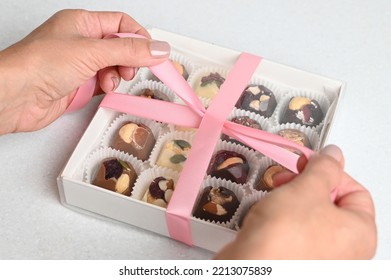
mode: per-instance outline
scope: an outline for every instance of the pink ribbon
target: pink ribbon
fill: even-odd
[[[171,61],[167,60],[161,64],[150,67],[151,71],[165,84],[170,88],[184,101],[186,105],[182,105],[159,100],[148,99],[140,97],[115,93],[106,94],[100,106],[129,114],[162,122],[183,126],[198,128],[189,156],[184,166],[172,197],[166,211],[167,226],[171,237],[189,245],[193,245],[190,224],[190,219],[195,201],[198,195],[200,186],[204,177],[216,144],[222,132],[246,144],[289,169],[297,173],[297,166],[298,155],[285,148],[290,148],[301,152],[308,158],[315,152],[281,137],[264,131],[243,126],[226,120],[234,105],[247,85],[253,74],[261,61],[260,57],[245,53],[241,53],[219,91],[210,105],[206,110],[188,83],[177,71]],[[121,37],[135,37],[135,34],[113,34],[108,38]],[[88,84],[91,88],[92,81]]]

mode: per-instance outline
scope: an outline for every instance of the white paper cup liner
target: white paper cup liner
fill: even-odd
[[[287,123],[289,124],[284,124],[272,127],[272,128],[270,132],[274,134],[277,134],[279,130],[288,129],[293,129],[298,130],[304,133],[308,138],[311,145],[311,149],[314,150],[319,150],[320,140],[320,138],[318,132],[313,128],[307,126],[303,126],[299,124]]]
[[[84,173],[84,182],[91,183],[94,179],[99,169],[101,162],[107,158],[116,158],[130,163],[133,167],[138,176],[144,168],[143,162],[130,155],[120,151],[111,148],[105,147],[101,147],[90,154],[87,158],[85,162]]]
[[[149,80],[145,81],[142,81],[133,86],[129,91],[129,94],[137,96],[141,95],[142,93],[145,89],[149,89],[156,92],[156,97],[157,97],[164,100],[168,98],[168,101],[172,102],[176,99],[176,95],[166,86],[160,82],[153,81]]]
[[[244,197],[241,202],[233,218],[234,228],[236,230],[240,230],[242,224],[244,219],[248,213],[248,212],[253,205],[261,200],[265,197],[267,196],[267,192],[258,191],[260,192],[255,192],[251,194]]]
[[[323,113],[323,120],[317,125],[312,127],[319,131],[323,125],[324,119],[328,111],[330,104],[328,100],[325,96],[318,92],[311,91],[305,90],[294,90],[296,91],[292,91],[285,95],[285,96],[277,106],[274,116],[274,121],[276,125],[282,124],[281,119],[292,97],[304,97],[312,99],[317,101],[318,102]]]
[[[202,96],[197,93],[197,89],[201,83],[201,81],[202,77],[207,76],[212,73],[216,73],[220,74],[225,80],[227,78],[229,71],[230,70],[220,67],[202,67],[197,69],[196,69],[189,78],[188,80],[191,86],[201,100],[204,98],[209,99],[213,99],[214,96],[210,98],[205,96]]]
[[[174,191],[179,177],[179,173],[173,170],[167,168],[157,167],[153,167],[142,171],[135,183],[132,194],[131,193],[132,198],[136,199],[141,200],[151,205],[158,207],[158,206],[147,202],[146,197],[151,182],[156,178],[161,176],[174,181]]]
[[[177,52],[172,50],[170,54],[170,58],[171,60],[183,65],[186,70],[188,74],[188,76],[187,80],[189,80],[189,78],[193,72],[196,68],[196,66],[190,59],[183,55]],[[160,82],[160,80],[147,68],[143,68],[140,74],[140,79],[143,81],[150,80]]]
[[[239,202],[239,205],[245,194],[242,188],[242,186],[228,181],[217,178],[215,178],[208,176],[202,183],[198,197],[193,208],[193,212],[191,213],[194,213],[200,201],[204,188],[212,186],[213,187],[224,187],[232,191],[236,196]],[[206,220],[205,221],[218,225],[228,228],[233,228],[234,224],[233,221],[235,214],[237,210],[236,210],[232,217],[231,217],[229,221],[225,222],[221,222],[212,220]],[[196,219],[205,220],[194,216],[193,216]]]
[[[113,121],[107,129],[104,134],[101,140],[101,147],[111,147],[113,141],[116,136],[118,130],[126,123],[130,122],[137,123],[137,124],[141,123],[145,125],[150,128],[155,139],[156,140],[157,140],[164,130],[163,129],[164,127],[159,123],[152,120],[145,119],[125,114],[123,114],[114,119]]]
[[[242,155],[247,159],[249,166],[249,170],[246,182],[245,184],[240,184],[238,185],[242,185],[243,189],[247,192],[249,191],[249,186],[253,184],[259,168],[260,160],[257,154],[258,153],[253,150],[251,150],[241,145],[220,140],[218,140],[216,147],[211,159],[212,161],[212,159],[216,153],[222,150],[232,151],[238,153]],[[233,183],[235,182],[227,181],[229,182]],[[228,180],[223,179],[221,179],[226,181]]]
[[[158,166],[157,163],[158,160],[161,152],[167,142],[173,140],[182,140],[186,141],[191,144],[195,135],[195,133],[191,131],[173,131],[175,132],[170,132],[166,133],[160,137],[157,141],[155,146],[151,153],[151,155],[149,161],[152,167],[153,166]],[[180,167],[178,167],[180,170],[175,170],[177,171],[181,171]]]

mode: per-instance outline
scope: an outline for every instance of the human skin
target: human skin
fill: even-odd
[[[373,257],[376,249],[377,237],[374,206],[369,192],[360,184],[343,171],[344,158],[340,149],[331,144],[312,157],[307,161],[303,156],[298,165],[300,171],[299,175],[287,172],[277,175],[275,182],[278,187],[252,207],[245,219],[241,228],[235,240],[224,248],[214,257],[218,259],[369,259]],[[331,194],[336,186],[337,190],[335,201],[331,199]]]
[[[165,42],[151,40],[147,31],[131,17],[123,13],[117,12],[90,12],[83,10],[64,10],[57,13],[23,39],[15,44],[0,52],[0,134],[25,131],[33,131],[46,126],[62,115],[73,98],[77,89],[92,77],[98,74],[98,84],[95,92],[110,92],[118,86],[121,77],[126,80],[132,79],[138,67],[158,64],[169,58],[170,46]],[[101,39],[110,34],[120,32],[133,33],[145,36],[146,39],[133,38]]]

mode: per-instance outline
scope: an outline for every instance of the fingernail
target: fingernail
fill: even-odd
[[[153,57],[164,57],[169,55],[171,48],[169,44],[167,42],[163,41],[151,40],[150,43],[150,52]]]
[[[334,145],[329,145],[320,150],[320,154],[329,156],[333,158],[339,162],[341,161],[343,156],[342,153],[341,149],[338,146]]]
[[[111,78],[111,79],[113,83],[112,91],[114,91],[118,86],[120,81],[118,77],[114,76]]]

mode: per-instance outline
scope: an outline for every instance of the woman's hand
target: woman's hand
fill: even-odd
[[[138,67],[159,64],[169,57],[170,47],[166,42],[151,40],[147,31],[133,19],[125,14],[117,12],[90,12],[83,10],[65,10],[57,13],[25,38],[19,42],[0,52],[0,134],[23,131],[33,131],[48,125],[63,113],[72,100],[77,89],[92,77],[98,73],[98,84],[97,91],[110,92],[118,86],[121,77],[126,80],[132,79]],[[145,36],[146,39],[125,38],[119,39],[103,39],[106,35],[119,32],[134,33]]]
[[[216,255],[216,259],[368,259],[374,256],[377,238],[373,204],[369,193],[364,187],[343,172],[343,154],[337,146],[328,146],[311,158],[306,165],[302,160],[298,169],[303,171],[297,176],[288,173],[282,174],[275,181],[279,186],[268,195],[253,206],[246,217],[236,239]],[[338,187],[337,197],[334,204],[330,198],[330,194],[337,185]]]

